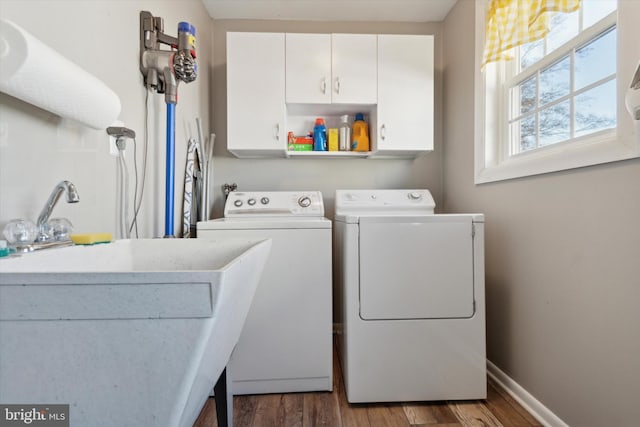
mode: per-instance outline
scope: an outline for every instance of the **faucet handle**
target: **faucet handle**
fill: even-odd
[[[18,246],[23,246],[32,244],[38,235],[38,228],[31,220],[15,219],[9,222],[5,227],[3,231],[4,236],[11,245]]]
[[[66,218],[54,218],[49,221],[50,232],[50,236],[56,241],[60,241],[69,240],[70,236],[73,232],[73,226],[71,222]]]

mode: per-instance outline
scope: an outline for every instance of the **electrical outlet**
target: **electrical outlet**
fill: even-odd
[[[109,135],[109,152],[111,156],[118,157],[119,153],[119,151],[116,144],[116,139],[118,139],[114,136]],[[124,126],[123,122],[118,120],[113,123],[112,126]]]
[[[109,136],[109,151],[110,155],[116,157],[119,155],[119,151],[116,144],[116,137],[112,136]]]

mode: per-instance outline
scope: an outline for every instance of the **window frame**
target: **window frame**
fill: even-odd
[[[618,1],[616,29],[617,33],[617,71],[616,76],[617,98],[617,128],[602,131],[509,156],[509,141],[508,95],[502,91],[510,89],[504,84],[510,80],[509,68],[503,61],[486,64],[484,71],[480,70],[484,47],[486,14],[489,8],[489,0],[476,2],[475,89],[475,183],[479,184],[547,173],[640,157],[640,122],[634,122],[625,107],[625,95],[633,76],[639,58],[633,57],[638,51],[637,42],[640,38],[640,31],[632,18],[640,15],[640,2]],[[563,56],[559,49],[542,58],[541,64],[552,64]],[[600,31],[611,26],[611,20],[601,25]],[[590,34],[600,34],[595,29]]]

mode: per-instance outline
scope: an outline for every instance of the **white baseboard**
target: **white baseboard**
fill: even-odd
[[[570,427],[566,423],[540,402],[532,395],[495,365],[491,361],[487,360],[487,367],[488,375],[510,395],[514,399],[542,424],[549,427]]]

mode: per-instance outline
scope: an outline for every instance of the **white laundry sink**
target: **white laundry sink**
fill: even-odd
[[[197,417],[215,382],[222,372],[239,337],[271,245],[270,240],[231,239],[215,240],[193,239],[119,240],[109,244],[52,249],[0,260],[0,401],[4,404],[70,404],[70,425],[115,426],[191,426]]]

